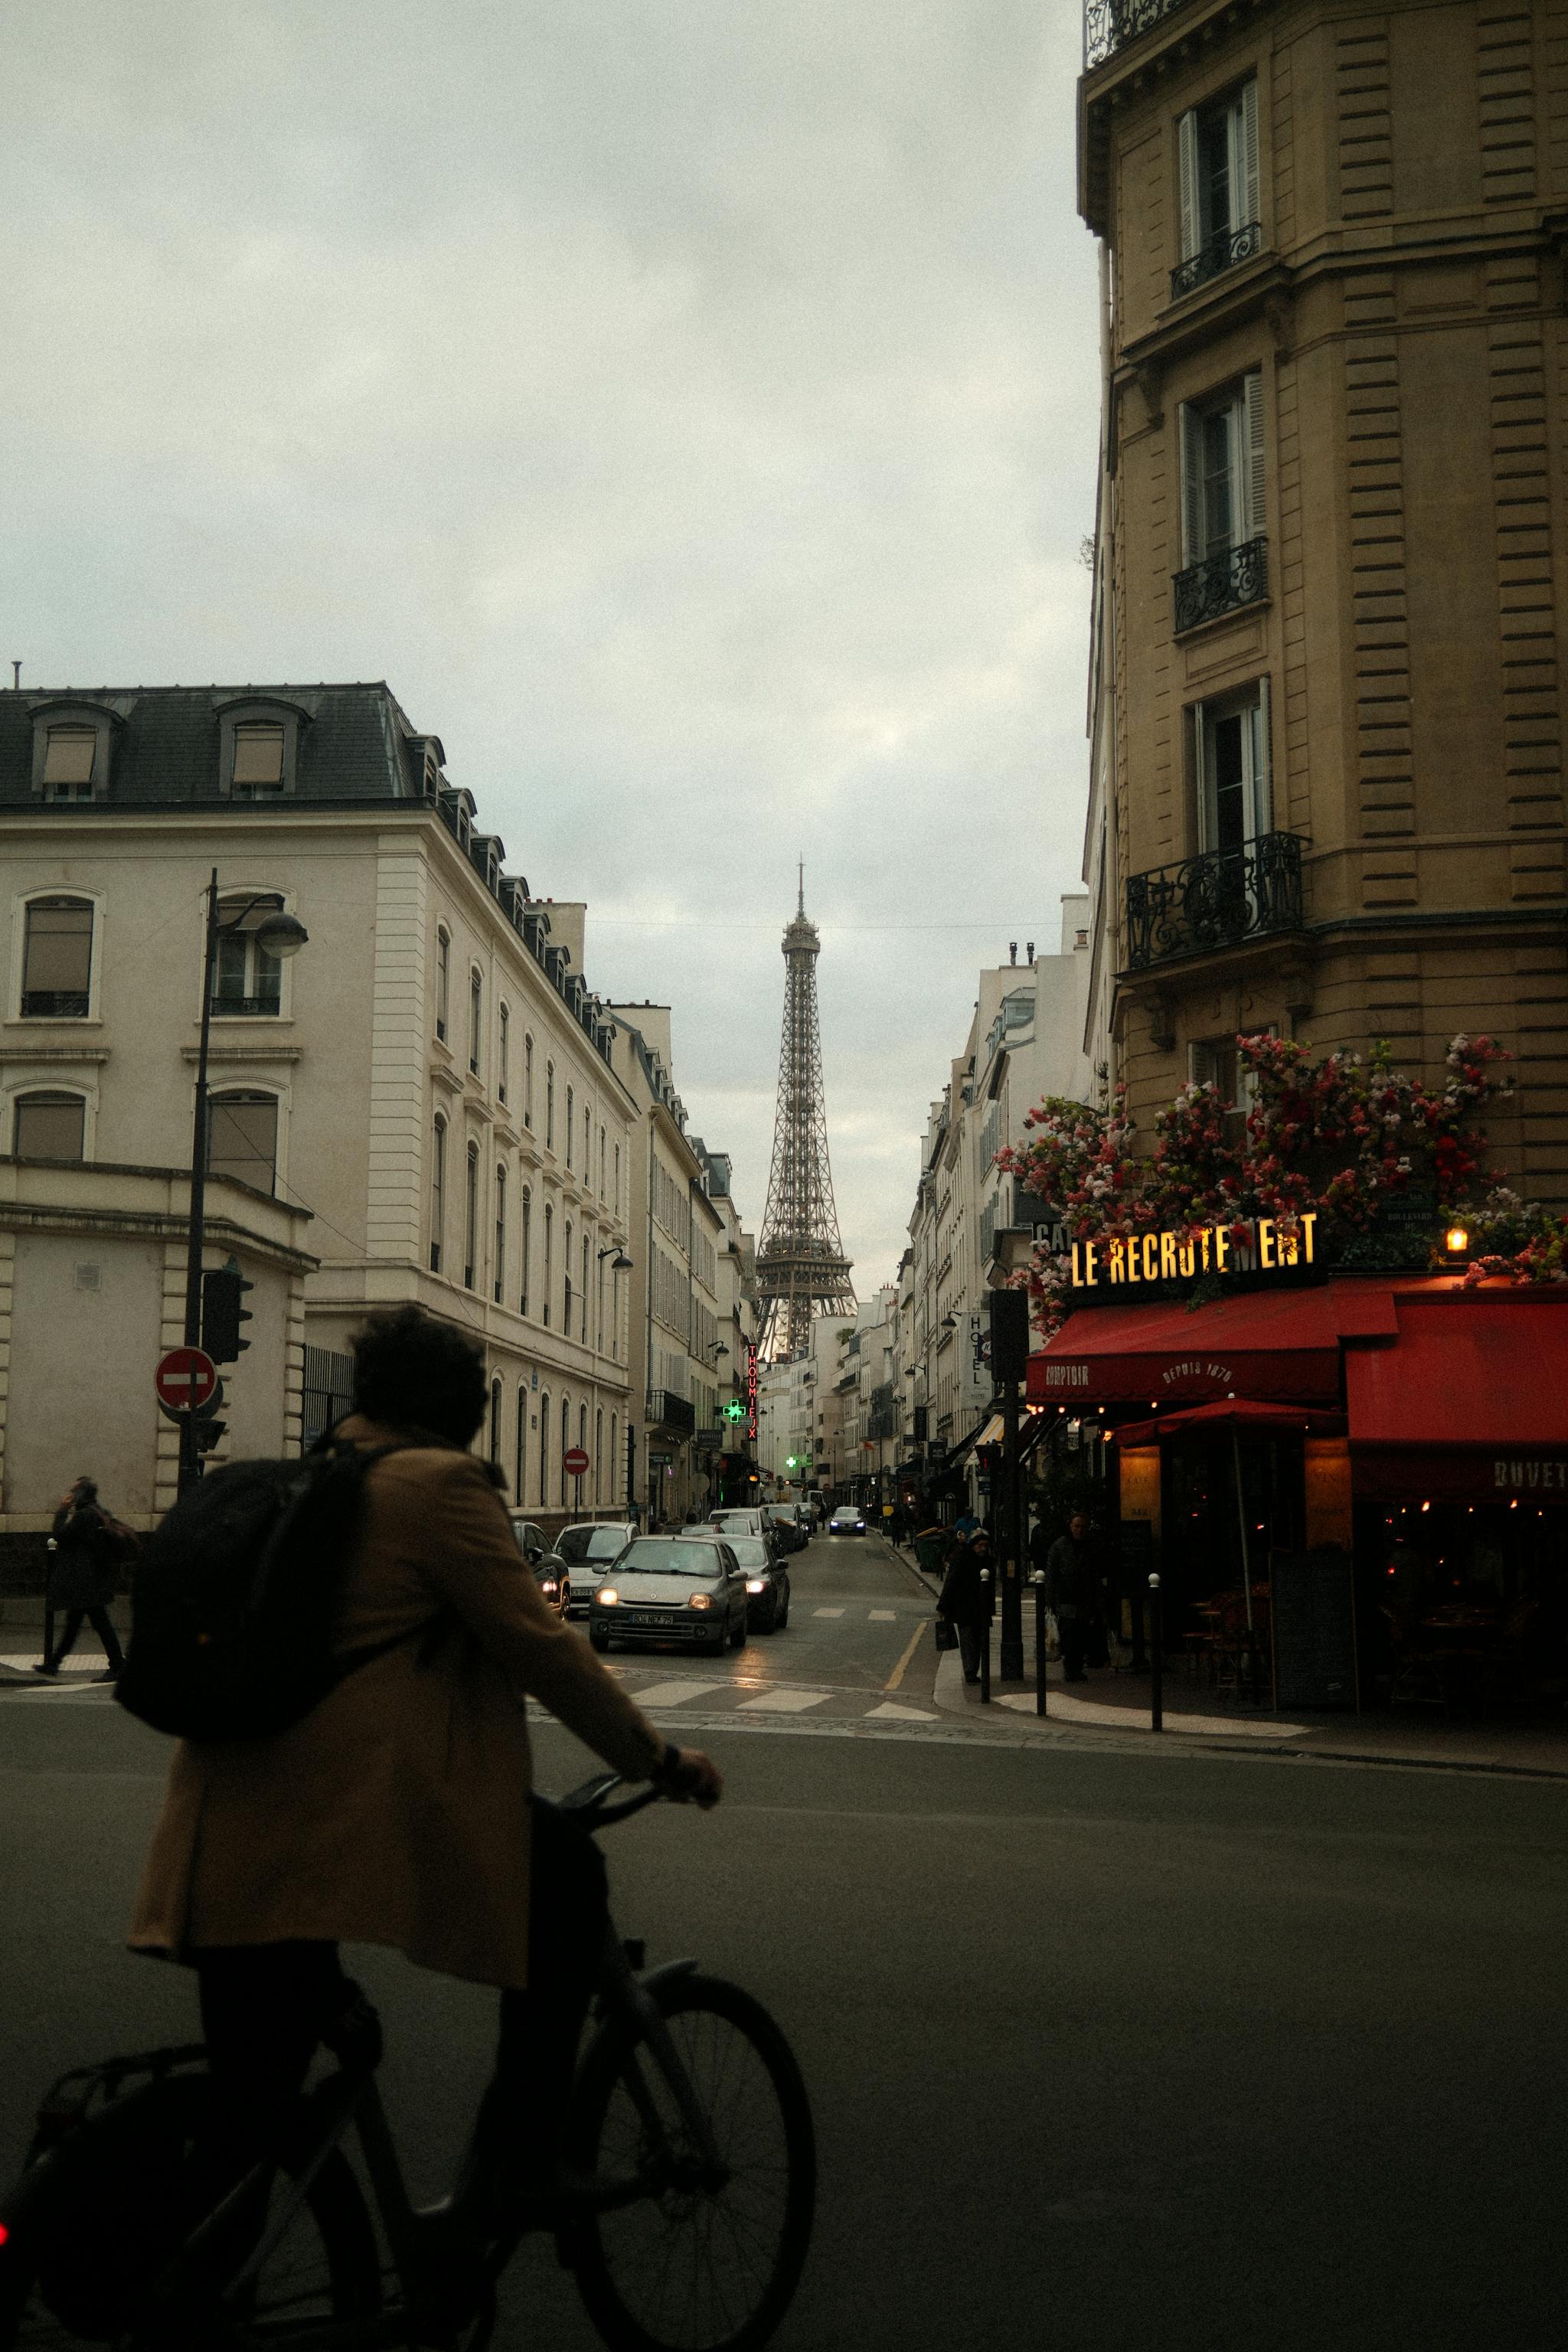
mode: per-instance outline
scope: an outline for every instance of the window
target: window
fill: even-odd
[[[605,1198],[606,1156],[606,1131],[602,1124],[599,1129],[599,1161],[598,1192],[599,1198],[602,1203]]]
[[[83,1097],[59,1092],[42,1091],[16,1098],[13,1149],[16,1156],[80,1162],[84,1159],[85,1102]]]
[[[482,1029],[482,980],[479,970],[473,969],[470,973],[468,1065],[470,1073],[477,1076],[479,1072]]]
[[[571,1338],[573,1304],[572,1263],[573,1227],[571,1221],[567,1219],[564,1229],[563,1266],[563,1328],[566,1337]]]
[[[209,1175],[230,1177],[269,1193],[275,1190],[279,1101],[275,1096],[259,1092],[234,1091],[209,1097],[207,1165]]]
[[[523,1186],[521,1196],[520,1297],[520,1312],[526,1317],[530,1310],[530,1286],[531,1250],[531,1192],[529,1187]]]
[[[585,1183],[591,1180],[591,1140],[592,1131],[591,1108],[587,1104],[584,1106],[584,1122],[582,1171]]]
[[[437,985],[436,1034],[437,1040],[445,1042],[447,1038],[449,1012],[450,940],[446,929],[440,928],[437,935]]]
[[[57,800],[92,800],[99,731],[89,725],[65,724],[51,726],[47,730],[42,779],[47,797]]]
[[[621,1210],[621,1148],[617,1143],[614,1151],[614,1208],[616,1215],[619,1217]]]
[[[595,1411],[595,1436],[594,1451],[594,1497],[596,1506],[603,1502],[603,1484],[604,1464],[603,1460],[604,1416],[602,1408]]]
[[[465,1207],[464,1286],[471,1290],[475,1286],[479,1222],[479,1147],[475,1141],[468,1146]]]
[[[496,1304],[503,1301],[505,1269],[506,1211],[506,1173],[504,1168],[497,1166],[495,1179],[494,1255],[493,1260],[493,1297]]]
[[[1172,275],[1172,298],[1176,299],[1261,250],[1257,81],[1252,79],[1239,89],[1183,115],[1177,122],[1181,257]]]
[[[531,1034],[524,1034],[524,1084],[523,1118],[525,1129],[531,1130],[533,1126],[533,1041]]]
[[[217,939],[211,1007],[214,1015],[278,1015],[280,1012],[282,963],[251,935],[242,932]],[[220,904],[219,921],[237,916],[247,902],[240,898]]]
[[[552,1206],[547,1202],[544,1209],[543,1228],[542,1307],[542,1320],[546,1327],[550,1326],[552,1281],[552,1244],[553,1213]]]
[[[618,1415],[612,1413],[610,1424],[609,1454],[607,1474],[608,1477],[610,1498],[614,1501],[616,1490],[616,1482],[619,1476]]]
[[[94,909],[89,902],[64,898],[33,899],[26,909],[21,1011],[24,1017],[54,1018],[85,1018],[89,1015]]]
[[[571,1444],[570,1400],[563,1394],[560,1406],[560,1438],[559,1501],[563,1507],[568,1504],[568,1480],[564,1458]]]
[[[603,1355],[605,1344],[605,1262],[602,1252],[597,1258],[596,1302],[595,1316],[596,1350]]]
[[[525,1482],[529,1389],[525,1379],[519,1385],[516,1412],[516,1441],[514,1492],[517,1504],[521,1507],[525,1503]]]
[[[1194,706],[1192,715],[1198,844],[1199,852],[1238,853],[1272,830],[1268,680],[1264,678],[1239,697]]]
[[[439,1273],[441,1268],[444,1231],[447,1136],[447,1121],[438,1113],[433,1122],[431,1171],[431,1205],[430,1266],[432,1272]]]
[[[1251,1109],[1256,1087],[1252,1074],[1241,1066],[1235,1034],[1192,1042],[1188,1047],[1190,1081],[1198,1085],[1213,1085],[1226,1108],[1243,1115]]]
[[[581,1280],[580,1284],[581,1313],[580,1338],[585,1345],[587,1338],[588,1307],[589,1261],[591,1237],[585,1230],[581,1240]]]
[[[499,1102],[504,1107],[508,1100],[510,1068],[510,1012],[504,1002],[499,1009],[498,1072],[497,1092]]]
[[[554,1073],[552,1062],[547,1062],[545,1087],[545,1145],[547,1150],[553,1150],[554,1108]]]
[[[499,1377],[491,1382],[489,1412],[489,1459],[492,1465],[499,1465],[501,1457],[501,1415],[502,1384]]]
[[[551,1401],[547,1391],[542,1396],[540,1409],[540,1444],[538,1500],[541,1507],[548,1507],[548,1490],[549,1437],[551,1420]]]
[[[1267,593],[1264,421],[1261,372],[1254,371],[1228,392],[1205,402],[1184,404],[1179,413],[1183,475],[1182,529],[1183,570],[1175,578],[1175,627],[1180,633],[1224,612],[1259,601]]]
[[[285,730],[280,723],[246,723],[234,726],[231,789],[235,798],[281,793],[284,784]]]
[[[572,1169],[574,1165],[574,1088],[568,1085],[565,1099],[565,1149],[567,1168]]]

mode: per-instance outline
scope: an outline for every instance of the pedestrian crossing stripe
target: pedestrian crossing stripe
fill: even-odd
[[[814,1617],[834,1619],[842,1618],[846,1612],[843,1607],[816,1607],[813,1612]]]
[[[783,1687],[773,1689],[742,1703],[739,1712],[800,1713],[825,1703],[831,1694],[824,1691],[806,1691]],[[639,1695],[639,1703],[644,1703],[647,1695]]]

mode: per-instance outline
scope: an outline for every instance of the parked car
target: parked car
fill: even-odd
[[[551,1547],[543,1530],[535,1524],[514,1516],[511,1522],[520,1549],[534,1575],[542,1595],[558,1616],[567,1615],[571,1601],[571,1579],[566,1564]]]
[[[790,1600],[790,1582],[787,1566],[773,1553],[765,1539],[752,1537],[731,1538],[729,1546],[746,1577],[749,1630],[770,1633],[782,1629],[787,1622]]]
[[[589,1615],[590,1641],[596,1651],[606,1652],[614,1640],[636,1643],[676,1642],[714,1654],[743,1645],[747,1630],[747,1580],[729,1543],[710,1536],[679,1535],[637,1538],[616,1563],[614,1576],[603,1579],[592,1596]]]
[[[557,1538],[554,1549],[570,1571],[572,1590],[571,1616],[587,1616],[592,1591],[637,1533],[630,1522],[584,1522],[569,1528]]]
[[[862,1536],[866,1531],[866,1521],[860,1507],[851,1505],[840,1505],[834,1511],[828,1521],[828,1532],[830,1536],[850,1535]]]
[[[800,1524],[797,1507],[792,1503],[763,1506],[763,1516],[767,1524],[775,1530],[786,1552],[803,1549],[807,1538]]]
[[[714,1529],[727,1535],[763,1535],[768,1532],[767,1524],[761,1506],[719,1507],[709,1514],[709,1523]]]

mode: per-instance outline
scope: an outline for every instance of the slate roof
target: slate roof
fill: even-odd
[[[220,710],[240,699],[274,700],[293,705],[306,715],[300,728],[296,787],[288,801],[357,801],[422,798],[426,739],[416,735],[384,681],[363,684],[262,685],[118,688],[69,687],[0,690],[0,805],[37,805],[32,786],[34,713],[43,705],[66,700],[109,707],[118,716],[110,789],[98,807],[227,801],[219,789]]]

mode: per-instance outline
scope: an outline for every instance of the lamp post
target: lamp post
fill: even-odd
[[[193,1349],[201,1345],[202,1276],[205,1239],[205,1201],[208,1152],[208,1076],[212,998],[219,939],[250,936],[275,959],[288,960],[307,943],[309,934],[299,919],[285,911],[282,896],[276,892],[253,893],[226,922],[218,920],[219,891],[217,869],[213,868],[207,893],[199,1045],[191,1165],[184,1343]],[[188,1411],[181,1416],[178,1490],[182,1495],[200,1480],[201,1463],[195,1414]],[[260,912],[260,922],[250,920]]]

